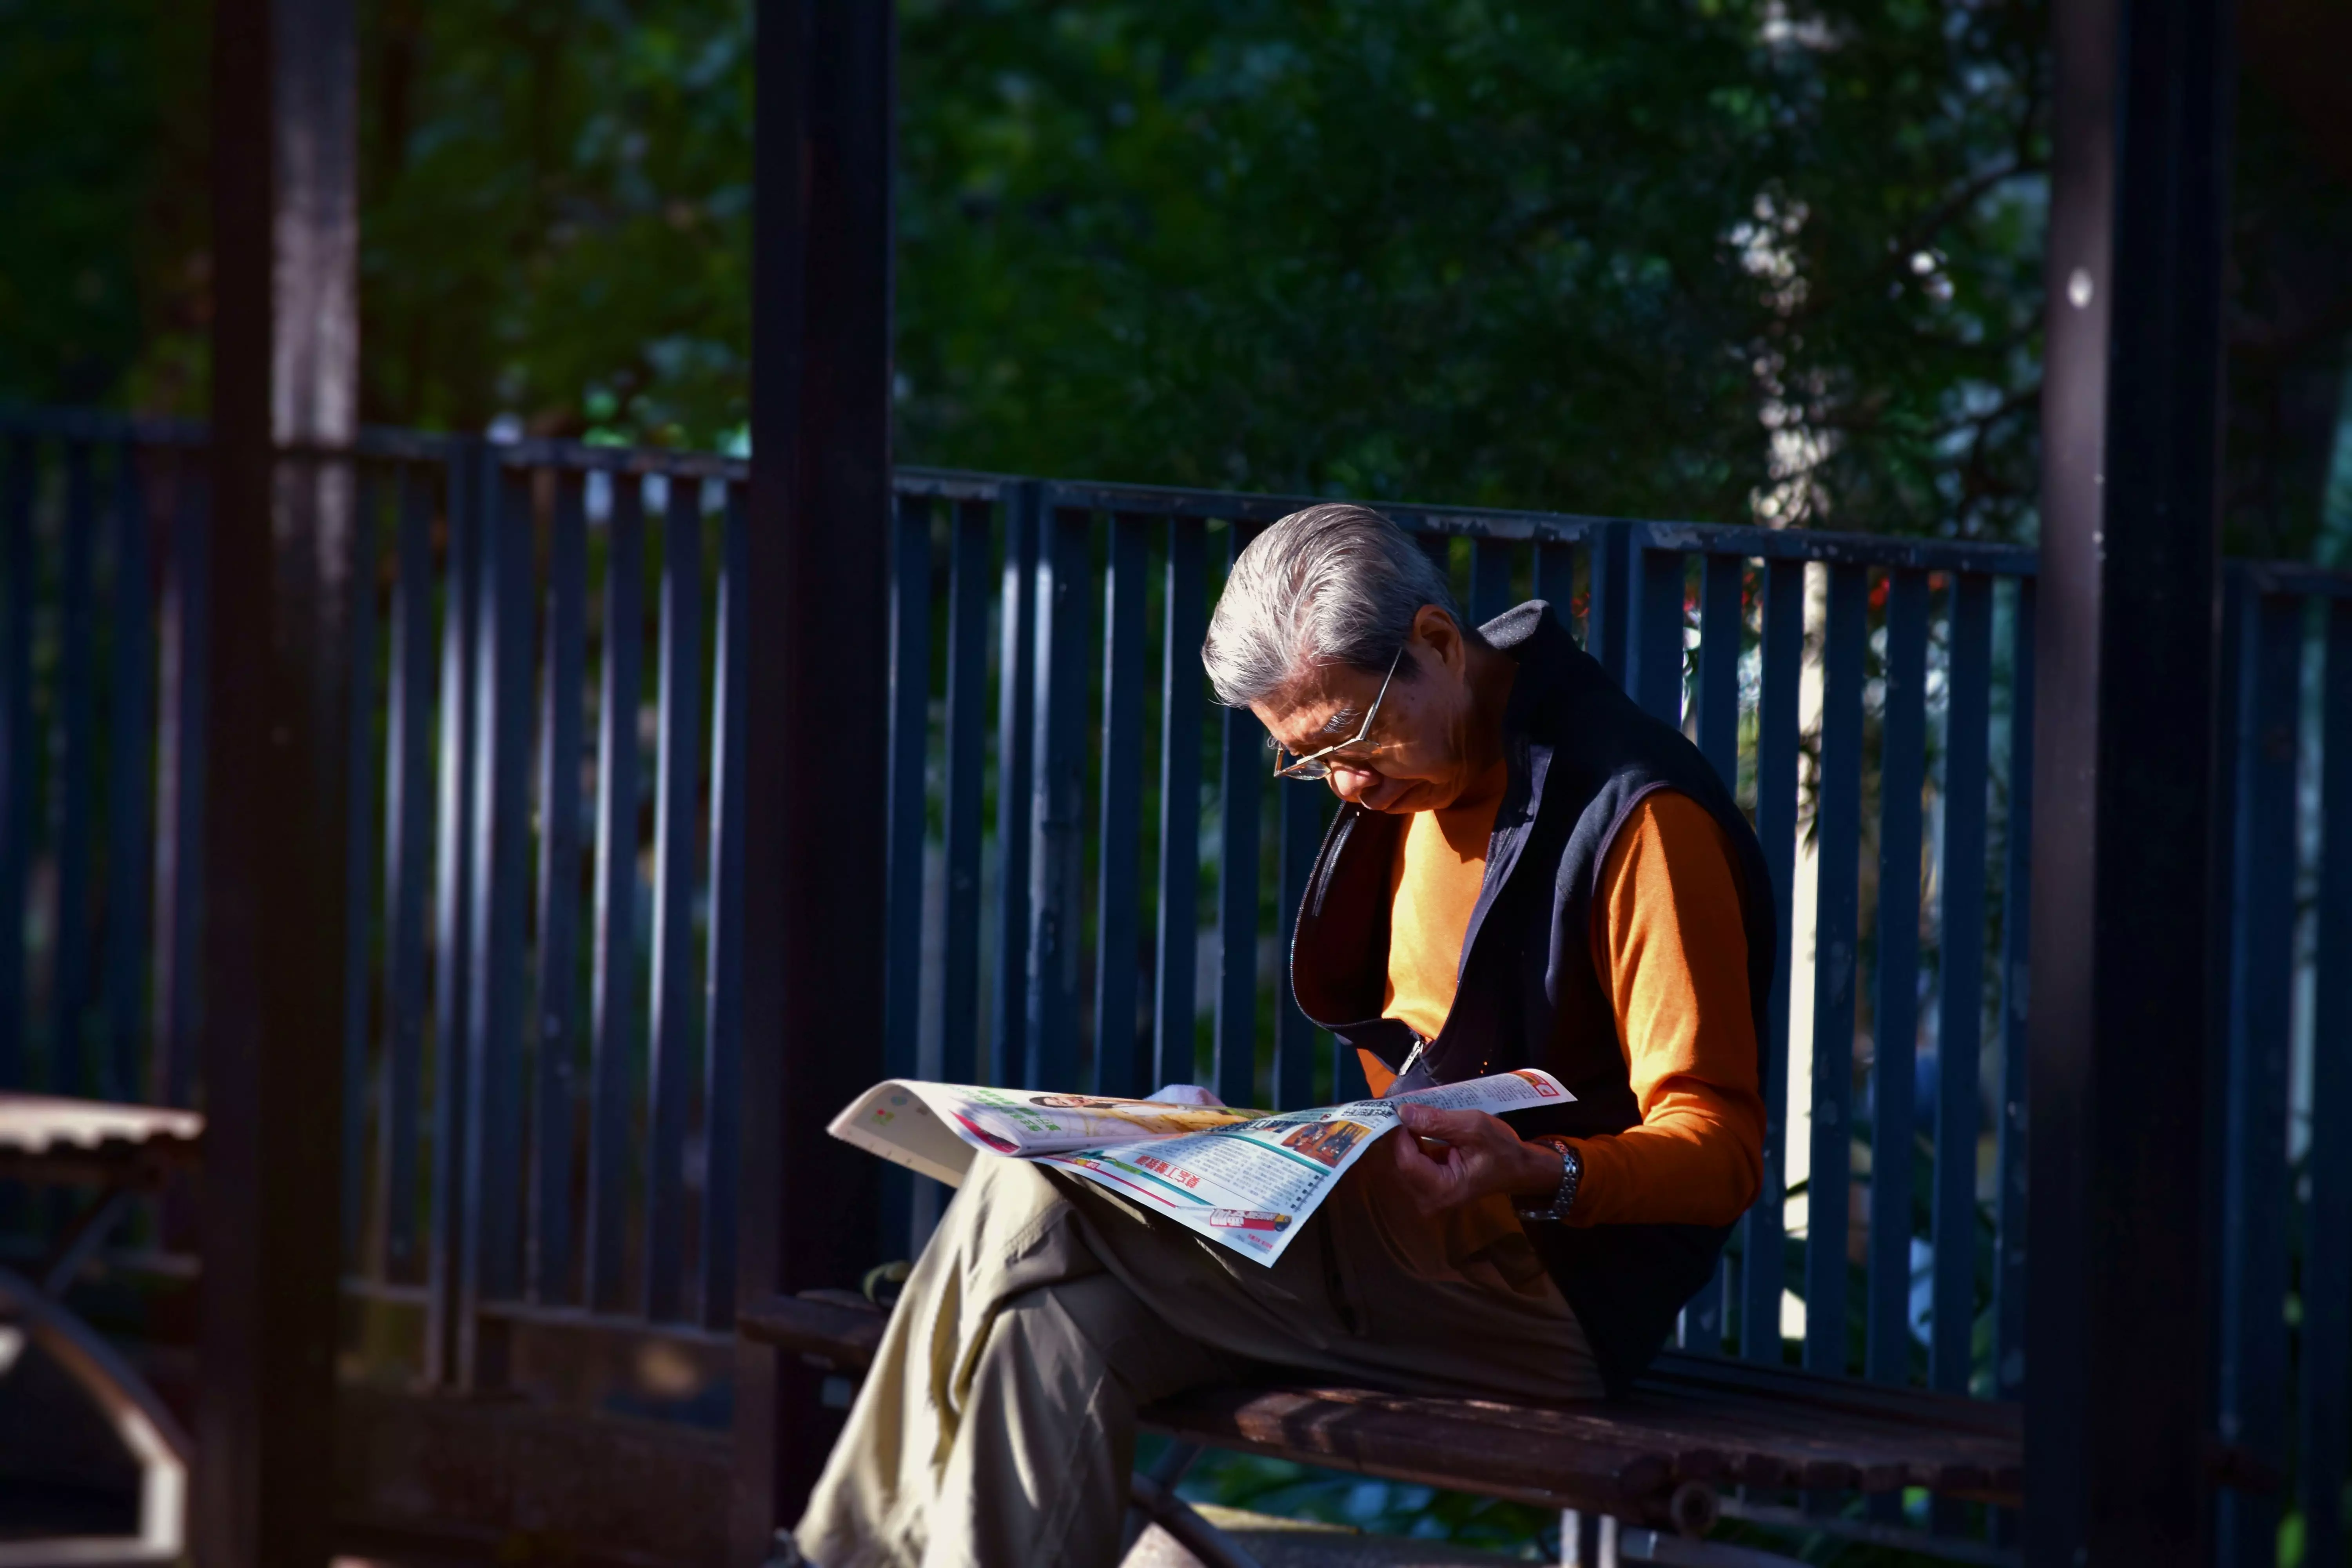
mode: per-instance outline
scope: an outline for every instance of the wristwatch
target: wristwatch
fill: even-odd
[[[1562,1174],[1559,1186],[1549,1203],[1538,1206],[1523,1200],[1515,1200],[1514,1210],[1518,1219],[1528,1222],[1556,1222],[1565,1220],[1572,1210],[1582,1173],[1582,1161],[1580,1153],[1571,1144],[1563,1143],[1549,1145],[1558,1149],[1562,1160]]]

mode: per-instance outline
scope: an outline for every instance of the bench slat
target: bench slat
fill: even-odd
[[[1220,1387],[1199,1390],[1150,1406],[1141,1413],[1143,1425],[1182,1439],[1438,1487],[1463,1488],[1546,1507],[1587,1509],[1640,1520],[1663,1520],[1675,1478],[1668,1458],[1633,1446],[1587,1438],[1538,1445],[1512,1427],[1465,1415],[1453,1401],[1422,1401],[1410,1412],[1391,1408],[1357,1390]]]

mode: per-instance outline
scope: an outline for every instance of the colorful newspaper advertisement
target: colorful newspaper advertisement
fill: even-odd
[[[1573,1099],[1551,1074],[1528,1068],[1381,1099],[1276,1114],[1232,1108],[897,1080],[878,1084],[837,1116],[828,1130],[837,1138],[950,1184],[958,1184],[976,1152],[1024,1159],[1066,1170],[1164,1215],[1246,1257],[1271,1266],[1339,1178],[1397,1122],[1396,1106],[1404,1101],[1503,1114]]]

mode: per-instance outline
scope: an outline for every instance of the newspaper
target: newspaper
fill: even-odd
[[[844,1110],[828,1127],[833,1136],[951,1185],[960,1184],[976,1152],[1025,1159],[1077,1174],[1264,1264],[1272,1265],[1340,1176],[1382,1135],[1397,1125],[1397,1106],[1403,1102],[1503,1113],[1574,1099],[1552,1075],[1530,1068],[1378,1099],[1276,1114],[1225,1107],[900,1080],[881,1082]]]

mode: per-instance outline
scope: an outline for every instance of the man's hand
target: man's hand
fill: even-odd
[[[1561,1184],[1561,1155],[1548,1145],[1525,1142],[1513,1129],[1491,1113],[1465,1110],[1440,1110],[1407,1101],[1397,1107],[1402,1134],[1387,1139],[1400,1183],[1424,1215],[1435,1215],[1495,1194],[1550,1197]]]

